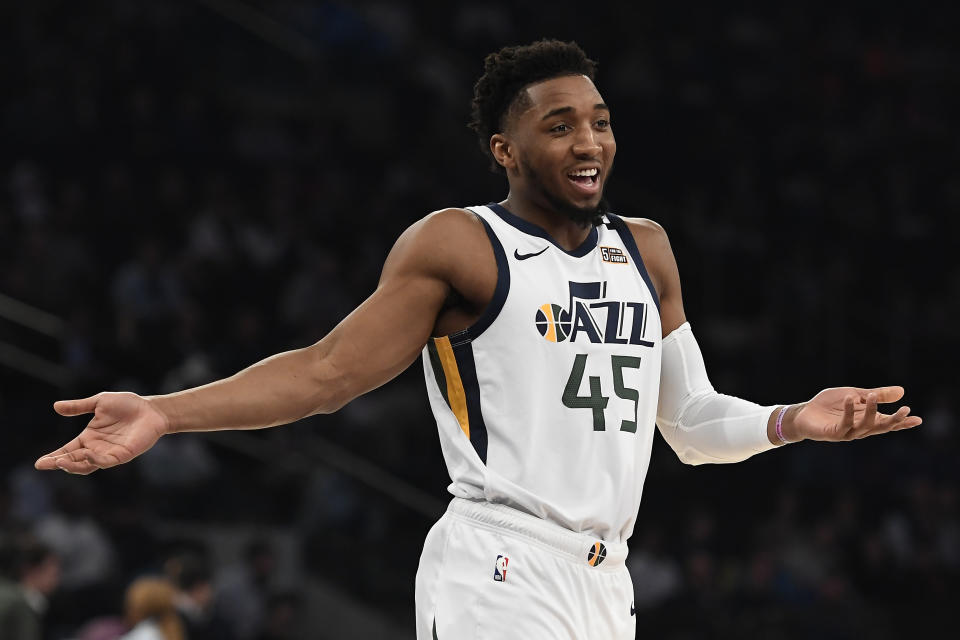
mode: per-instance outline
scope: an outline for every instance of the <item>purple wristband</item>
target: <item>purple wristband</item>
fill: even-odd
[[[782,444],[789,444],[789,442],[784,436],[782,432],[782,420],[789,406],[785,404],[780,410],[776,422],[776,434],[778,438]]]

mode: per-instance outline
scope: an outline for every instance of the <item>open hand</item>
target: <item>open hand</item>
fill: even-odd
[[[826,388],[808,402],[796,406],[794,411],[787,410],[792,416],[790,428],[784,423],[784,431],[790,440],[808,439],[826,441],[846,441],[914,427],[922,423],[922,418],[910,415],[910,407],[902,406],[892,414],[879,413],[877,404],[895,402],[903,397],[904,389],[898,385],[868,389],[850,387]]]
[[[88,398],[77,400],[59,401],[54,404],[54,411],[65,416],[74,416],[94,412],[94,417],[80,434],[64,446],[38,459],[35,464],[37,470],[60,469],[71,473],[88,474],[98,469],[112,467],[129,461],[149,449],[167,431],[168,421],[147,399],[130,392],[104,392]]]

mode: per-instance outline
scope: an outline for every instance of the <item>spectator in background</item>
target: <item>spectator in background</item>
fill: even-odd
[[[205,548],[198,544],[174,552],[164,564],[164,571],[176,587],[175,606],[189,640],[227,640],[233,638],[226,623],[213,613],[213,573],[209,556]]]
[[[354,306],[354,296],[375,286],[385,244],[409,211],[489,193],[469,159],[476,143],[460,123],[470,95],[466,85],[452,107],[445,99],[415,99],[407,92],[442,55],[464,77],[491,45],[548,33],[573,34],[564,14],[504,3],[452,3],[439,12],[428,4],[364,3],[363,17],[404,15],[372,23],[415,46],[390,50],[370,87],[370,48],[341,44],[343,65],[326,61],[320,75],[290,63],[285,52],[252,45],[247,33],[194,3],[152,3],[149,8],[123,0],[69,4],[38,1],[3,4],[0,34],[7,80],[0,113],[0,291],[67,318],[91,314],[64,351],[82,389],[120,388],[119,375],[134,373],[138,387],[168,389],[151,371],[167,371],[204,345],[220,370],[220,353],[239,361],[251,351],[229,331],[209,338],[228,308],[256,306],[270,348],[304,344],[325,332],[334,303]],[[957,434],[952,381],[943,374],[942,358],[956,349],[960,262],[949,256],[960,198],[955,40],[956,8],[933,12],[920,5],[878,6],[868,13],[851,5],[786,2],[748,8],[728,3],[597,6],[598,18],[615,14],[611,32],[577,29],[576,37],[596,40],[604,79],[623,111],[641,117],[643,126],[618,130],[619,139],[642,134],[644,153],[618,155],[618,174],[646,178],[619,182],[612,203],[662,215],[678,254],[691,256],[688,294],[711,338],[711,373],[718,388],[759,385],[765,398],[802,383],[814,370],[872,377],[893,360],[909,375],[927,419],[920,438],[840,452],[801,448],[787,465],[776,459],[753,462],[795,484],[815,476],[831,487],[846,485],[860,496],[858,582],[877,612],[898,610],[913,635],[922,616],[946,617],[960,587]],[[163,339],[144,346],[136,369],[119,363],[132,361],[109,284],[122,267],[138,262],[137,246],[155,237],[190,305],[179,305]],[[281,227],[268,174],[287,174],[294,184],[275,189],[289,204],[291,244],[339,256],[321,300],[294,300],[292,321],[282,307],[297,279],[309,279],[313,261],[287,245],[277,259],[264,250],[250,278],[236,274],[245,222],[262,215],[266,235]],[[721,513],[747,495],[755,508],[741,519],[720,521],[748,535],[762,527],[782,483],[757,486],[751,469],[682,471],[662,442],[654,445],[652,472],[667,476],[670,497],[700,496],[705,485],[724,485],[730,497],[716,500]],[[0,449],[5,469],[26,460],[40,438],[57,439],[48,416],[49,388],[0,365],[0,406],[5,424],[26,426]],[[420,523],[368,502],[369,516],[390,522],[372,548],[389,549],[377,574],[337,582],[343,591],[399,582],[404,587],[375,605],[409,611],[405,559],[421,550]],[[777,535],[758,536],[771,550],[756,562],[758,598],[775,609],[795,606],[781,544],[794,535],[811,536],[830,504],[825,500],[776,525]],[[933,474],[942,502],[934,511],[947,560],[923,574],[911,492],[900,505],[887,505],[879,486],[911,487],[918,472]],[[400,470],[432,492],[446,481],[434,431],[395,429],[408,445],[371,450],[372,461]],[[238,157],[231,140],[270,119],[295,130],[303,149],[286,161]],[[220,222],[223,247],[193,241],[194,219],[228,198],[205,187],[213,174],[249,205]],[[247,459],[214,450],[224,486],[253,477],[243,499],[257,506],[278,496]],[[35,522],[47,511],[39,486],[23,487],[10,476],[10,518]],[[747,316],[738,311],[735,281],[745,269],[774,294]],[[130,531],[116,566],[138,571],[155,559],[154,549]],[[162,505],[129,486],[135,520],[153,526]],[[692,550],[679,524],[661,523],[670,557],[684,560]],[[67,277],[78,262],[61,249],[82,243],[98,279]],[[871,257],[887,249],[887,222],[895,224],[907,259]],[[312,3],[294,3],[296,12],[313,11],[312,25],[349,39]],[[139,135],[148,125],[164,133],[162,153],[146,154]],[[322,422],[341,446],[350,432],[346,414]],[[58,616],[63,587],[47,613],[47,626],[77,627]],[[648,616],[674,623],[656,609],[643,612],[648,635],[668,637]],[[101,508],[94,518],[120,550],[122,539]],[[403,387],[412,401],[421,401],[422,379],[408,374]],[[195,521],[222,525],[223,507],[195,512]],[[118,613],[124,581],[119,578],[103,611]],[[152,120],[133,113],[151,110],[140,86],[155,79]],[[283,433],[290,451],[312,432],[306,428]],[[852,331],[861,320],[854,308],[871,309],[870,332]],[[251,508],[241,524],[267,525],[262,508]],[[757,340],[755,355],[745,363],[736,343]],[[903,315],[923,318],[923,331],[904,331]],[[861,283],[888,282],[897,302]],[[870,237],[850,247],[843,238],[854,227]],[[861,365],[843,359],[848,344],[868,359]],[[413,148],[398,142],[412,126],[421,142]],[[837,458],[862,465],[869,456],[872,473],[857,473]],[[362,150],[349,143],[356,128],[370,140]],[[839,290],[857,302],[830,310]],[[424,407],[406,418],[412,425],[429,419]],[[711,273],[729,286],[700,287]],[[386,115],[372,127],[365,113],[378,109]],[[756,236],[791,239],[757,247]],[[90,602],[71,593],[67,598],[91,613]],[[801,629],[785,627],[777,635],[805,637]],[[737,219],[736,236],[716,221]],[[61,198],[79,184],[86,197]],[[724,607],[735,610],[743,601],[724,597]],[[703,610],[687,607],[683,615],[704,618]],[[290,480],[307,487],[311,477],[297,474]],[[629,558],[645,554],[639,537]],[[375,247],[362,252],[344,237]],[[291,525],[278,510],[272,525]],[[357,233],[358,211],[370,224]],[[644,499],[659,500],[656,484]],[[253,295],[252,282],[271,295]]]
[[[297,632],[303,606],[303,598],[295,592],[286,591],[271,594],[268,599],[265,620],[262,631],[255,640],[292,640],[297,637]]]
[[[100,585],[108,579],[114,570],[114,553],[113,546],[104,528],[95,517],[96,508],[92,488],[86,485],[70,484],[61,487],[55,491],[55,509],[40,519],[35,526],[35,533],[40,539],[54,549],[62,560],[62,586],[69,591],[82,590]]]
[[[215,613],[230,623],[234,636],[239,640],[248,640],[256,637],[263,630],[265,624],[269,583],[275,566],[275,557],[269,542],[263,539],[256,539],[247,544],[242,562],[226,567],[216,583],[215,606]]]
[[[125,599],[125,617],[132,630],[122,636],[120,640],[186,640],[184,628],[175,606],[176,589],[167,579],[152,577],[144,577],[136,580],[128,587]]]
[[[118,640],[129,630],[127,624],[118,616],[101,616],[93,619],[82,625],[77,632],[74,640]]]
[[[52,549],[32,537],[26,537],[0,544],[0,638],[7,640],[40,640],[43,636],[43,617],[48,607],[48,598],[58,587],[60,575],[60,566],[58,558]]]
[[[651,525],[639,533],[640,544],[628,556],[627,565],[634,582],[635,606],[637,611],[648,611],[678,596],[682,589],[682,570],[676,559],[670,556],[664,547],[661,527]]]
[[[61,561],[60,590],[51,605],[51,620],[62,630],[88,620],[91,613],[112,610],[122,584],[117,582],[116,550],[106,524],[102,518],[99,502],[92,486],[78,483],[65,483],[54,490],[54,508],[34,524],[33,531],[38,538],[53,549]]]
[[[7,638],[18,638],[24,640],[41,640],[40,621],[28,603],[24,593],[17,583],[5,577],[0,577],[0,636]]]

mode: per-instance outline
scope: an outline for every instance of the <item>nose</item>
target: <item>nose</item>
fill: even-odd
[[[586,127],[579,129],[573,142],[572,151],[577,157],[584,158],[593,158],[600,154],[602,148],[597,139],[595,133],[591,127]]]

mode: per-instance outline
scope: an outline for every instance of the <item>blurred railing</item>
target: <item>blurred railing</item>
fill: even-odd
[[[442,514],[446,504],[367,459],[352,452],[321,436],[313,436],[295,450],[278,443],[265,441],[247,434],[233,433],[210,434],[210,439],[219,446],[264,462],[283,460],[285,465],[294,465],[307,470],[321,464],[351,477],[396,502],[430,519],[435,519]],[[71,377],[69,369],[32,351],[7,341],[0,339],[0,364],[60,388],[67,388]],[[0,318],[60,342],[66,336],[66,324],[61,318],[0,293]]]
[[[0,364],[60,388],[65,388],[71,379],[69,369],[44,357],[30,349],[5,340],[0,340]],[[60,318],[13,298],[0,293],[0,318],[62,343],[66,332],[66,323]]]
[[[279,22],[254,6],[235,0],[195,0],[200,4],[205,6],[225,19],[238,25],[258,38],[306,63],[316,63],[320,58],[320,53],[314,43],[307,37],[288,26]]]
[[[413,485],[362,456],[358,455],[322,436],[315,434],[298,439],[298,447],[291,447],[242,432],[221,432],[208,432],[207,437],[219,446],[268,464],[282,460],[285,469],[308,472],[319,464],[344,474],[432,521],[439,519],[446,507],[446,503]]]

